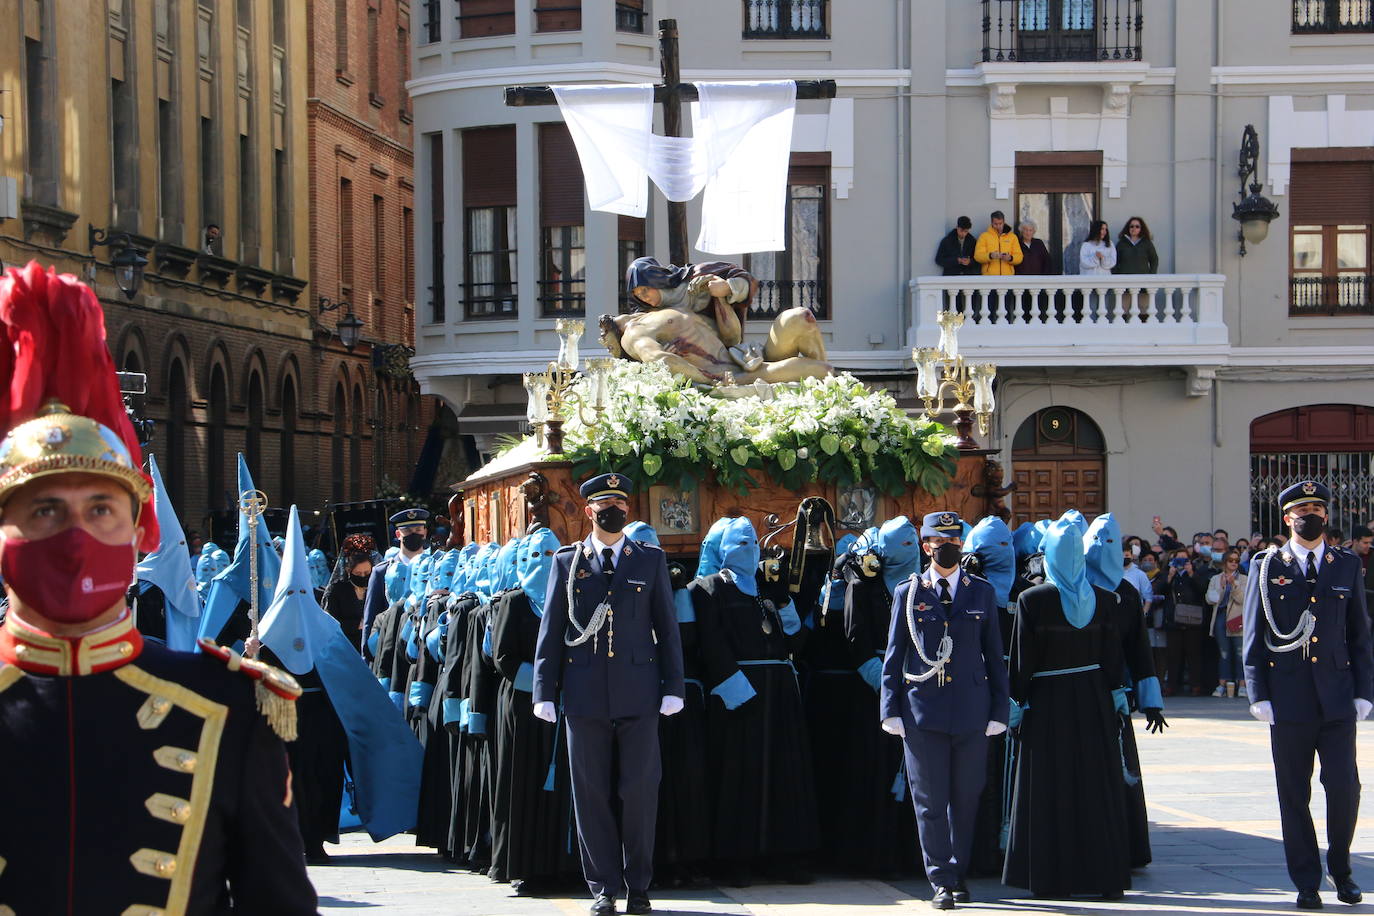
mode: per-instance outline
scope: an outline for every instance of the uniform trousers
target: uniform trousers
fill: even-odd
[[[621,891],[646,892],[651,880],[661,766],[657,714],[615,719],[567,715],[567,740],[580,851],[585,880],[593,895],[621,896]],[[612,791],[619,798],[619,819],[613,806]]]
[[[985,784],[988,739],[982,730],[959,734],[951,734],[917,728],[909,713],[903,717],[906,734],[904,744],[906,768],[916,814],[918,832],[927,875],[933,887],[955,887],[968,872],[980,795]]]
[[[1342,878],[1351,875],[1350,848],[1355,830],[1361,790],[1356,761],[1356,721],[1352,718],[1338,721],[1278,722],[1270,727],[1271,749],[1274,763],[1287,868],[1295,887],[1301,891],[1316,891],[1321,885],[1322,870],[1313,822],[1309,810],[1314,754],[1320,759],[1320,779],[1326,795],[1328,870],[1333,877]]]

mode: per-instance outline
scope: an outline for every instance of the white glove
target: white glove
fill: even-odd
[[[1258,720],[1271,725],[1275,723],[1275,718],[1271,702],[1266,700],[1255,703],[1249,707],[1251,715]]]
[[[887,733],[901,737],[905,737],[905,733],[903,721],[900,717],[893,717],[882,720],[881,728]]]
[[[1007,731],[1007,724],[994,720],[988,722],[985,733],[985,735],[990,737],[999,735]]]
[[[660,714],[664,716],[671,716],[681,711],[684,707],[684,699],[674,696],[663,696],[660,707]]]
[[[1357,720],[1365,720],[1374,709],[1374,704],[1363,698],[1357,698],[1354,700]]]
[[[549,723],[556,723],[556,710],[554,702],[544,701],[535,703],[533,709],[534,716],[539,719]]]

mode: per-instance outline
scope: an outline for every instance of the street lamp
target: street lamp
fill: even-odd
[[[137,248],[128,233],[120,232],[113,235],[111,229],[96,229],[92,224],[88,224],[88,247],[92,249],[93,254],[96,247],[106,246],[113,250],[118,249],[109,262],[114,269],[117,285],[126,298],[132,300],[138,293],[148,261],[141,250]]]
[[[917,369],[917,392],[924,402],[924,417],[933,421],[946,409],[944,402],[947,389],[957,402],[950,409],[954,413],[958,448],[962,450],[977,449],[977,444],[971,436],[975,414],[981,435],[988,435],[990,417],[996,407],[993,386],[996,375],[996,366],[990,363],[967,366],[958,350],[957,334],[964,321],[964,315],[951,311],[942,311],[936,316],[941,332],[937,348],[913,348],[912,357]]]
[[[1239,154],[1238,174],[1241,184],[1239,195],[1241,200],[1233,205],[1232,218],[1240,222],[1241,227],[1238,236],[1240,243],[1239,255],[1243,257],[1247,254],[1246,243],[1258,244],[1264,241],[1267,235],[1270,222],[1279,216],[1279,210],[1275,204],[1260,194],[1263,185],[1257,180],[1257,165],[1260,152],[1259,138],[1253,125],[1246,125]],[[1250,179],[1250,195],[1245,194],[1247,179]]]
[[[602,357],[586,360],[586,374],[590,380],[590,390],[585,397],[572,390],[574,383],[583,375],[579,370],[579,341],[586,327],[582,320],[559,319],[554,326],[561,342],[558,357],[548,363],[544,371],[524,374],[523,383],[528,395],[527,420],[535,429],[537,438],[541,445],[546,441],[550,454],[562,454],[563,448],[564,407],[575,405],[580,422],[589,428],[597,425],[605,409],[609,390],[609,374],[614,365],[614,359]]]
[[[345,316],[336,322],[336,327],[340,341],[347,350],[351,352],[359,341],[364,322],[354,314],[351,303],[345,300],[335,301],[325,297],[319,297],[317,303],[320,315],[343,308],[347,310]]]

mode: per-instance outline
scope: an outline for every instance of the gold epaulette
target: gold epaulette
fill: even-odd
[[[303,693],[297,681],[290,674],[275,667],[253,659],[245,658],[232,650],[218,645],[206,637],[197,641],[202,652],[225,663],[229,670],[242,673],[255,681],[255,696],[257,708],[265,717],[275,733],[284,741],[294,741],[297,737],[297,716],[295,702]]]

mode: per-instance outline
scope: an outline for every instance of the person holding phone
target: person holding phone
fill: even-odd
[[[1183,689],[1186,674],[1190,695],[1201,696],[1203,692],[1202,649],[1205,624],[1205,583],[1200,578],[1187,548],[1180,547],[1171,553],[1166,575],[1166,626],[1170,631],[1168,650],[1169,687],[1164,691],[1168,696]]]

